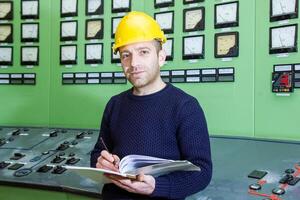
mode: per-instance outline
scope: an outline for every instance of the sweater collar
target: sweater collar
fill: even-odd
[[[154,93],[148,95],[144,95],[140,96],[136,95],[133,94],[133,88],[129,89],[128,92],[128,96],[130,99],[137,100],[149,100],[165,94],[171,87],[171,84],[167,83],[166,82],[166,86],[162,89]]]

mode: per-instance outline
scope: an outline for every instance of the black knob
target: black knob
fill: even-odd
[[[253,190],[260,190],[261,189],[261,185],[256,183],[249,185],[249,188]]]
[[[292,174],[296,171],[293,169],[287,169],[286,168],[285,173],[290,174]]]
[[[71,153],[70,152],[69,157],[71,157],[75,156],[75,153]]]
[[[65,152],[61,152],[60,151],[59,156],[64,156],[65,154]]]
[[[272,193],[277,195],[281,195],[285,193],[285,190],[282,188],[274,188],[272,191]]]

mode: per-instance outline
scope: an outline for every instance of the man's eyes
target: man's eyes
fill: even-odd
[[[148,54],[150,52],[147,50],[142,50],[139,52],[143,55],[144,54]]]
[[[140,50],[139,53],[139,55],[145,55],[150,53],[150,51],[148,50]],[[130,53],[121,53],[121,58],[123,59],[127,58],[131,56]]]
[[[123,59],[129,57],[129,54],[121,54],[121,58]]]

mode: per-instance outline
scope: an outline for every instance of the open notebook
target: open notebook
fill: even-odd
[[[139,155],[128,155],[121,160],[119,164],[119,172],[108,170],[103,169],[86,167],[74,166],[63,166],[69,170],[75,172],[80,175],[86,177],[95,181],[105,183],[109,182],[103,174],[105,173],[110,174],[118,175],[124,177],[135,179],[138,174],[142,172],[147,175],[151,175],[155,177],[167,174],[176,171],[200,171],[199,167],[186,160],[170,160],[154,157]]]

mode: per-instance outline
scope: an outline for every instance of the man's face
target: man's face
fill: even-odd
[[[162,50],[158,52],[155,46],[155,41],[151,41],[147,42],[141,42],[128,45],[120,48],[120,53],[121,61],[124,73],[125,73],[126,77],[132,85],[136,88],[141,88],[149,86],[160,80],[160,68],[163,64],[165,59],[165,54]]]

